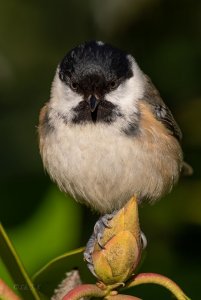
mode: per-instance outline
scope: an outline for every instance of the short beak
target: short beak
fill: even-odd
[[[94,112],[96,109],[99,103],[99,101],[93,94],[89,99],[89,104],[91,112]]]

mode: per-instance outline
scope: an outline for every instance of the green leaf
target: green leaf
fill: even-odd
[[[85,279],[93,281],[91,274],[88,269],[83,259],[83,252],[84,248],[81,248],[74,250],[64,254],[52,260],[40,270],[33,276],[33,281],[35,285],[39,287],[40,291],[46,295],[46,296],[51,297],[54,293],[55,289],[62,280],[66,277],[66,273],[76,268],[78,268],[82,280]]]
[[[40,300],[41,298],[37,292],[33,284],[25,270],[23,265],[18,256],[13,246],[2,225],[0,223],[0,257],[1,257],[11,276],[12,277],[15,284],[15,289],[19,291],[21,294],[24,300]]]

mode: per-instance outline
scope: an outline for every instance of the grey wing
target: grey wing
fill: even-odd
[[[170,110],[163,101],[158,91],[154,85],[151,81],[151,79],[146,75],[145,74],[146,86],[146,91],[144,97],[145,101],[149,103],[152,108],[154,114],[158,120],[162,122],[173,136],[180,142],[182,138],[182,133]],[[183,162],[181,173],[183,175],[192,175],[193,171],[192,167],[187,163]]]
[[[182,134],[181,131],[174,118],[171,112],[168,107],[164,104],[165,105],[154,105],[153,110],[154,108],[155,115],[158,120],[162,122],[171,133],[174,137],[175,136],[180,142],[182,138]]]
[[[145,93],[144,98],[150,105],[152,109],[154,114],[158,120],[162,122],[172,135],[179,141],[181,141],[182,137],[182,133],[170,110],[163,101],[158,91],[147,75],[145,75],[146,85]]]

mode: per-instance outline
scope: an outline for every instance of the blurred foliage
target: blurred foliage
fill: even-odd
[[[95,279],[88,269],[86,264],[83,259],[83,252],[84,248],[80,248],[73,251],[65,253],[65,254],[58,257],[49,262],[40,270],[34,274],[33,278],[34,286],[38,287],[39,291],[50,298],[54,293],[55,289],[60,285],[64,278],[68,277],[70,271],[75,270],[75,266],[79,267],[79,274],[84,282],[88,282],[89,281],[94,283]]]
[[[41,107],[48,98],[52,79],[57,64],[67,51],[84,40],[95,39],[107,41],[133,54],[141,67],[152,79],[160,91],[162,96],[173,112],[183,132],[183,146],[186,160],[194,167],[194,174],[191,178],[183,179],[168,197],[154,206],[145,205],[140,209],[141,225],[149,241],[147,258],[142,268],[147,272],[152,271],[167,275],[184,287],[188,295],[193,299],[199,299],[201,254],[201,165],[200,161],[201,145],[201,89],[200,80],[201,58],[201,0],[103,0],[35,1],[5,0],[1,2],[0,19],[0,126],[1,130],[0,165],[1,172],[0,179],[0,219],[8,231],[29,272],[32,273],[50,259],[85,243],[92,229],[95,217],[92,213],[61,194],[44,173],[38,150],[37,133],[38,114]],[[155,287],[150,287],[148,295],[146,290],[139,286],[140,294],[145,299],[164,298]],[[4,268],[0,264],[0,277],[9,278]]]

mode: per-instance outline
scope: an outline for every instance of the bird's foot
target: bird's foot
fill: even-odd
[[[92,257],[92,253],[93,253],[96,242],[96,237],[94,231],[87,243],[84,253],[84,259],[87,263],[87,265],[89,269],[95,277],[97,277],[95,272],[94,270]]]
[[[114,211],[114,212],[110,214],[106,214],[99,218],[99,219],[96,223],[94,227],[94,234],[97,242],[100,247],[100,248],[104,248],[104,247],[101,242],[105,228],[111,228],[110,222],[113,218],[116,215],[117,211]]]
[[[94,227],[94,231],[87,244],[84,253],[84,258],[87,262],[87,265],[91,272],[96,276],[93,265],[92,255],[96,242],[100,247],[100,248],[104,249],[104,247],[101,242],[105,228],[110,228],[110,224],[109,224],[118,211],[114,211],[114,212],[110,214],[106,214],[99,218]]]

